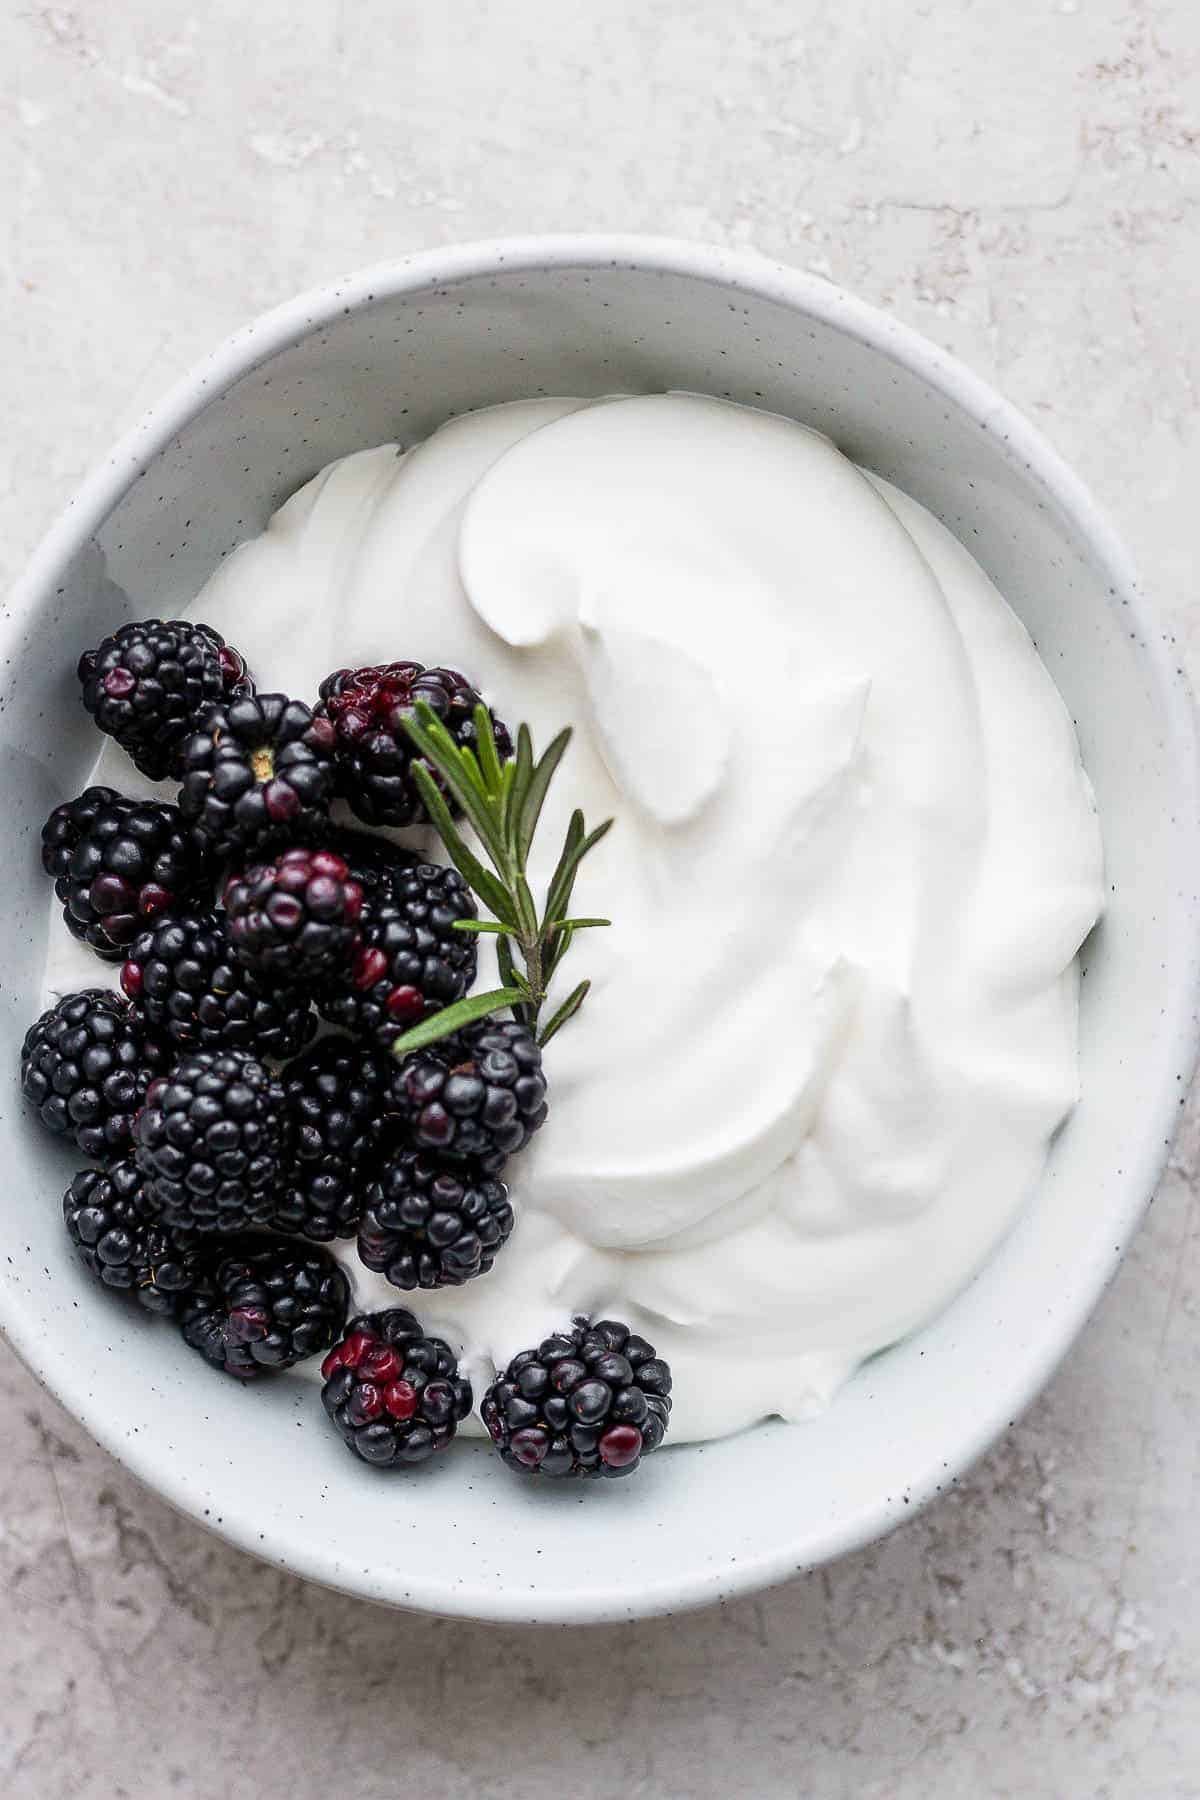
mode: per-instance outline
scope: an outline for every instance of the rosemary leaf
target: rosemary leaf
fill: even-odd
[[[418,700],[414,715],[404,716],[403,723],[406,733],[441,777],[482,842],[498,871],[506,873],[507,857],[495,814],[483,786],[477,763],[472,752],[462,750],[426,702]],[[414,780],[422,773],[418,763],[413,766]]]
[[[482,804],[485,808],[490,805],[491,797],[482,767],[474,751],[468,746],[458,746],[458,756],[464,773],[475,789]]]
[[[550,933],[552,944],[546,961],[545,982],[549,983],[570,947],[574,933],[569,924],[553,927]]]
[[[497,945],[497,960],[501,980],[507,988],[517,985],[518,975],[514,961],[510,939],[506,936],[501,938]]]
[[[454,920],[452,928],[468,933],[477,934],[497,934],[506,936],[511,929],[510,925],[492,920],[466,919]]]
[[[513,812],[513,792],[517,775],[517,763],[514,757],[509,759],[503,764],[501,774],[501,783],[498,807],[502,832],[506,844],[511,850],[510,820]]]
[[[539,819],[550,782],[571,740],[571,728],[567,727],[557,735],[534,767],[523,796],[515,834],[519,857],[519,867],[524,867]]]
[[[516,905],[519,926],[526,940],[535,943],[539,934],[539,930],[536,906],[528,883],[523,875],[519,875],[514,885],[513,895]]]
[[[500,921],[511,929],[517,929],[518,923],[514,904],[504,884],[474,856],[457,830],[444,798],[429,772],[419,764],[414,764],[412,773],[425,805],[451,859],[458,871]]]
[[[523,723],[518,727],[516,755],[505,768],[512,771],[512,785],[507,794],[503,816],[506,843],[511,847],[515,864],[522,866],[517,853],[517,826],[533,769],[532,739],[527,725]]]
[[[502,988],[465,998],[434,1014],[394,1040],[391,1046],[391,1054],[397,1059],[439,1040],[466,1026],[505,1008],[520,1004],[524,996],[518,988]]]
[[[500,795],[502,787],[502,768],[497,749],[491,716],[486,706],[480,703],[475,707],[473,716],[476,734],[478,764],[486,791],[493,800]]]
[[[568,845],[564,847],[563,855],[551,881],[547,896],[544,924],[556,923],[564,915],[572,893],[575,879],[580,863],[589,852],[609,831],[614,821],[610,818],[584,836],[578,837],[572,847],[568,833]],[[582,815],[578,815],[581,829],[583,825]]]
[[[575,849],[585,835],[584,815],[580,809],[575,809],[571,816],[559,861],[548,883],[543,924],[543,936],[546,928],[564,913],[570,894],[570,874],[568,863]]]
[[[545,1046],[557,1032],[580,1008],[590,989],[591,983],[585,979],[576,987],[538,1035],[538,1041],[541,1046]]]

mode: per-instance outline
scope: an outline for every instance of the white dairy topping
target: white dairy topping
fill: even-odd
[[[551,1120],[510,1172],[519,1225],[492,1272],[464,1288],[417,1298],[422,1320],[463,1349],[475,1380],[576,1312],[619,1315],[650,1338],[675,1369],[672,1441],[719,1436],[774,1412],[793,1419],[819,1407],[862,1359],[926,1321],[965,1283],[1006,1230],[1039,1176],[1050,1137],[1076,1098],[1077,949],[1102,907],[1098,819],[1068,716],[1024,629],[966,551],[923,509],[794,422],[702,397],[666,395],[595,402],[523,401],[455,420],[407,455],[385,445],[327,467],[219,568],[190,609],[242,648],[262,687],[310,697],[329,669],[405,656],[464,668],[508,721],[528,720],[539,746],[568,721],[577,734],[547,803],[532,874],[544,883],[574,805],[618,824],[582,870],[574,908],[615,922],[579,937],[563,969],[564,987],[590,975],[588,1003],[547,1049]],[[46,980],[55,992],[97,980],[98,964],[55,925]],[[351,1259],[361,1304],[400,1304],[400,1295]],[[129,791],[145,789],[120,753],[105,751],[96,774]],[[486,954],[479,985],[496,982]]]

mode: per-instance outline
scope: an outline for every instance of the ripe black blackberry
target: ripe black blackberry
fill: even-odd
[[[226,1373],[244,1379],[285,1368],[328,1349],[344,1328],[350,1288],[343,1270],[327,1253],[315,1247],[301,1248],[289,1240],[250,1236],[221,1245],[219,1252],[210,1254],[202,1279],[180,1308],[179,1321],[183,1339],[211,1364]]]
[[[167,1229],[234,1232],[268,1223],[288,1154],[288,1124],[282,1087],[258,1060],[242,1051],[196,1051],[178,1062],[169,1076],[153,1083],[133,1128],[136,1161]]]
[[[223,896],[227,931],[236,957],[250,972],[276,984],[303,985],[347,967],[356,944],[364,891],[344,860],[332,850],[295,846],[284,851],[273,861],[257,864],[228,879]]]
[[[459,1376],[457,1363],[448,1346],[440,1339],[425,1337],[415,1316],[401,1308],[353,1319],[345,1338],[331,1351],[322,1364],[322,1403],[348,1447],[361,1459],[377,1467],[410,1466],[425,1461],[449,1443],[473,1404],[470,1383]]]
[[[58,1135],[72,1137],[83,1153],[101,1163],[126,1153],[130,1144],[133,1117],[144,1102],[149,1085],[166,1067],[165,1053],[146,1034],[126,1003],[108,990],[92,989],[64,996],[28,1029],[21,1051],[21,1086],[26,1099],[36,1108],[43,1125]]]
[[[173,1234],[164,1228],[144,1187],[143,1179],[132,1159],[124,1159],[105,1172],[88,1168],[77,1174],[66,1191],[63,1202],[64,1219],[70,1239],[88,1270],[103,1284],[133,1293],[142,1306],[155,1314],[173,1316],[200,1279],[201,1269],[194,1232]]]
[[[342,827],[336,827],[321,840],[347,864],[351,877],[362,887],[365,904],[370,905],[392,897],[392,890],[420,865],[421,859],[417,854],[394,843],[387,837]]]
[[[581,1317],[570,1330],[550,1336],[536,1348],[518,1353],[484,1395],[480,1414],[506,1465],[522,1472],[552,1476],[623,1476],[633,1472],[642,1457],[658,1448],[666,1432],[671,1408],[671,1375],[666,1363],[656,1357],[652,1346],[619,1321],[605,1320],[592,1324]]]
[[[148,920],[191,901],[209,876],[204,848],[175,807],[160,802],[131,800],[106,787],[93,787],[53,811],[42,830],[42,865],[53,878],[69,930],[107,960],[122,960],[128,945]]]
[[[466,994],[474,978],[478,951],[473,934],[455,930],[455,920],[477,917],[472,893],[456,870],[440,865],[418,863],[394,876],[384,897],[364,904],[360,925],[360,942],[348,974],[321,986],[316,993],[316,1005],[327,1019],[358,1035],[372,1038],[387,1046],[404,1030]]]
[[[417,662],[396,662],[385,665],[333,672],[321,683],[319,712],[330,719],[335,729],[338,791],[362,820],[373,825],[404,826],[424,821],[427,813],[411,773],[414,761],[420,760],[402,725],[420,699],[427,702],[461,746],[473,746],[477,738],[473,713],[482,698],[461,673],[446,668],[426,668]],[[502,761],[512,755],[512,743],[507,727],[493,716],[493,731]]]
[[[290,989],[267,986],[235,960],[220,916],[206,909],[184,916],[164,916],[138,935],[130,947],[121,975],[122,987],[147,1031],[178,1050],[230,1048],[284,1060],[310,1042],[317,1025],[307,999]]]
[[[451,1164],[430,1152],[405,1150],[388,1159],[368,1187],[366,1208],[358,1233],[358,1255],[367,1268],[384,1275],[395,1287],[406,1290],[459,1285],[489,1270],[513,1229],[513,1214],[505,1185],[471,1164]]]
[[[547,1117],[546,1090],[540,1049],[530,1029],[518,1022],[487,1018],[404,1058],[393,1084],[393,1100],[416,1146],[456,1158],[475,1159],[486,1173],[498,1174],[508,1157],[520,1151]]]
[[[102,731],[114,738],[149,779],[160,780],[179,773],[180,747],[208,706],[254,690],[242,657],[208,625],[178,620],[152,619],[123,625],[80,658],[78,672],[84,705]]]
[[[179,807],[220,857],[236,857],[286,839],[294,841],[320,833],[326,822],[333,789],[333,728],[327,719],[314,717],[309,706],[280,694],[257,694],[212,707],[182,746]]]
[[[282,1073],[292,1141],[292,1159],[277,1199],[271,1225],[323,1242],[355,1234],[365,1205],[366,1187],[385,1130],[384,1101],[391,1070],[372,1048],[335,1035],[322,1038]]]

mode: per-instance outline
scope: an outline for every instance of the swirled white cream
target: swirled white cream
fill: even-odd
[[[329,668],[405,656],[468,670],[507,720],[527,719],[541,745],[568,721],[576,737],[547,804],[533,874],[544,881],[573,806],[618,822],[580,877],[574,910],[611,916],[612,929],[579,935],[562,975],[594,984],[585,1007],[548,1048],[551,1120],[510,1172],[519,1225],[492,1272],[462,1289],[419,1298],[422,1319],[463,1348],[475,1379],[576,1312],[617,1314],[648,1335],[675,1369],[673,1440],[716,1437],[771,1413],[796,1418],[821,1405],[859,1361],[925,1321],[962,1286],[1003,1234],[1039,1176],[1050,1137],[1076,1099],[1077,949],[1101,910],[1101,848],[1095,809],[1067,712],[1022,626],[965,550],[925,511],[795,422],[702,397],[517,402],[453,421],[412,452],[372,449],[325,468],[219,569],[190,609],[239,644],[263,686],[310,697]],[[96,977],[59,928],[52,935],[52,988]],[[355,1265],[359,1299],[375,1306],[401,1297]],[[107,754],[101,772],[130,790],[130,766]]]

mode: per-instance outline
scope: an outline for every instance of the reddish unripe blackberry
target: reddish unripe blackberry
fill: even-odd
[[[656,1356],[652,1346],[619,1321],[577,1319],[572,1327],[515,1356],[484,1396],[480,1414],[506,1465],[520,1472],[550,1476],[617,1477],[632,1473],[643,1456],[658,1448],[665,1436],[671,1407],[671,1376],[667,1364]]]
[[[473,1403],[470,1383],[459,1376],[456,1358],[442,1340],[424,1336],[417,1318],[401,1308],[353,1319],[345,1338],[330,1352],[322,1365],[324,1408],[353,1454],[376,1467],[410,1466],[426,1461],[450,1442]]]
[[[208,706],[254,690],[242,657],[208,625],[178,620],[152,619],[123,625],[80,658],[78,672],[84,705],[101,730],[115,739],[145,776],[157,781],[179,773],[181,745]]]
[[[227,880],[223,896],[227,931],[236,957],[250,972],[274,984],[304,985],[348,967],[357,941],[364,894],[345,861],[332,850],[293,846],[269,862],[256,864]]]
[[[151,918],[189,903],[211,877],[204,846],[175,807],[160,802],[131,800],[106,787],[93,787],[53,811],[42,830],[42,862],[53,879],[69,930],[107,960],[121,960],[130,942]]]
[[[428,814],[412,776],[413,763],[420,759],[403,726],[419,700],[429,705],[461,747],[475,746],[474,710],[482,702],[479,693],[458,671],[402,661],[378,666],[336,671],[321,682],[319,710],[334,726],[338,790],[358,816],[371,825],[404,826],[424,821]],[[493,732],[502,761],[513,754],[509,730],[492,715]]]
[[[450,1163],[433,1152],[405,1150],[389,1157],[366,1189],[366,1208],[358,1233],[358,1253],[363,1264],[403,1290],[457,1286],[489,1270],[513,1229],[513,1214],[505,1184],[468,1163]]]
[[[332,727],[327,719],[315,719],[309,706],[280,694],[257,694],[212,707],[182,746],[180,809],[220,857],[236,858],[269,845],[315,837],[325,828],[333,790]]]

